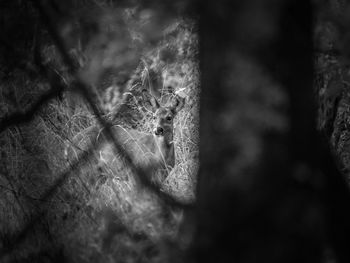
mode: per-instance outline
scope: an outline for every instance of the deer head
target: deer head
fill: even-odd
[[[167,164],[173,167],[175,163],[174,156],[174,148],[173,144],[174,130],[174,119],[177,113],[184,107],[185,99],[177,95],[173,95],[169,101],[165,106],[161,106],[156,98],[149,93],[148,91],[144,90],[143,93],[143,99],[144,97],[143,105],[147,110],[151,111],[153,116],[152,125],[153,129],[152,133],[159,146],[166,157]]]

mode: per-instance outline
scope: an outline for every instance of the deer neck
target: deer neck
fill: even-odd
[[[173,168],[175,164],[175,157],[174,144],[171,138],[171,140],[170,140],[162,136],[155,136],[154,134],[154,138],[156,143],[157,150],[158,148],[159,158],[162,160],[160,161],[165,161],[168,167],[169,166]]]

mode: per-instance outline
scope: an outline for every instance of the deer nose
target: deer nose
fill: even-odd
[[[158,135],[163,135],[164,130],[163,129],[162,127],[157,127],[154,131],[155,135],[160,136]]]

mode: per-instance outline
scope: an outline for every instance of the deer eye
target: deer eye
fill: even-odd
[[[172,119],[172,117],[171,116],[167,116],[166,119],[167,121],[171,121]]]

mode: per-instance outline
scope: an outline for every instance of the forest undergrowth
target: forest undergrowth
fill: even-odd
[[[31,121],[5,129],[0,136],[1,153],[0,200],[0,233],[2,242],[0,249],[9,249],[3,260],[7,261],[27,259],[42,262],[116,262],[169,262],[169,246],[183,248],[183,238],[179,238],[183,212],[180,208],[174,209],[152,191],[139,185],[132,172],[122,160],[117,167],[99,167],[93,159],[84,161],[81,166],[69,173],[72,164],[65,159],[64,150],[82,138],[78,147],[85,147],[89,140],[85,133],[90,127],[99,125],[89,106],[72,87],[77,77],[92,89],[94,103],[99,106],[105,119],[114,124],[123,124],[144,132],[151,132],[149,116],[140,117],[138,106],[132,100],[126,108],[122,105],[124,94],[128,92],[136,96],[143,88],[150,89],[155,87],[172,88],[173,92],[186,99],[185,106],[174,121],[176,163],[173,170],[160,187],[162,192],[181,202],[193,203],[195,199],[196,177],[198,169],[199,87],[199,72],[197,60],[198,41],[194,21],[174,16],[164,20],[159,11],[140,7],[116,8],[112,6],[86,6],[82,4],[73,15],[57,26],[67,45],[70,56],[74,58],[76,76],[71,75],[56,46],[45,28],[35,28],[38,32],[31,40],[29,50],[33,52],[25,63],[25,69],[18,69],[10,72],[5,67],[0,72],[1,76],[0,103],[2,117],[18,112],[25,112],[39,96],[50,89],[50,76],[66,87],[66,92],[42,105]],[[41,64],[49,70],[48,79],[40,74],[32,76],[28,73],[27,67],[35,69],[36,55],[42,58]],[[35,10],[25,8],[19,12],[27,12],[36,19]],[[18,239],[17,233],[25,232],[24,238]],[[165,104],[168,99],[165,95],[160,101]]]

